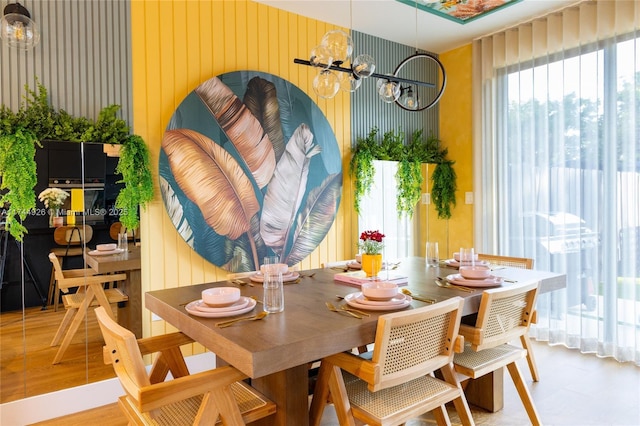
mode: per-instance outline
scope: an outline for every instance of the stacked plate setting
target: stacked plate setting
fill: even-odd
[[[503,283],[503,278],[492,275],[489,267],[476,265],[477,266],[463,266],[459,268],[460,273],[448,275],[445,279],[454,284],[470,287],[492,287],[499,286]]]
[[[256,300],[248,297],[241,296],[239,288],[233,287],[216,287],[207,289],[202,292],[202,299],[188,303],[185,308],[188,313],[196,316],[212,318],[233,316],[245,313],[251,311],[256,305]]]
[[[344,297],[347,304],[357,309],[372,310],[393,310],[402,309],[410,305],[412,298],[402,293],[398,292],[397,284],[383,281],[372,281],[374,282],[362,284],[362,292],[351,293]]]
[[[300,277],[299,273],[295,271],[291,271],[287,270],[286,272],[282,273],[282,277],[283,283],[294,281]],[[260,270],[249,277],[251,281],[256,282],[262,283],[264,280],[264,275]]]
[[[124,250],[117,248],[117,245],[114,243],[111,243],[107,244],[99,244],[96,246],[96,250],[93,250],[88,253],[93,256],[100,255],[105,255],[118,254],[123,252]]]

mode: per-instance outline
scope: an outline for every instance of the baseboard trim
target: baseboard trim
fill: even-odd
[[[114,403],[124,392],[118,379],[116,378],[98,382],[5,403],[0,405],[0,424],[4,426],[22,426],[56,418]],[[187,366],[192,373],[214,368],[215,364],[215,355],[208,352],[201,354],[186,357]]]

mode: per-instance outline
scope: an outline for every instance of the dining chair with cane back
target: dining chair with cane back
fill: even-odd
[[[128,300],[128,296],[119,289],[112,289],[104,290],[103,284],[114,281],[123,281],[127,278],[126,273],[105,275],[98,275],[90,268],[63,270],[59,260],[54,253],[50,253],[49,258],[53,266],[58,287],[64,294],[62,299],[66,312],[51,342],[51,346],[60,345],[52,364],[58,364],[66,351],[79,327],[84,320],[89,307],[99,305],[105,307],[113,318],[113,312],[110,305]],[[69,293],[69,289],[78,287],[75,293]]]
[[[452,366],[454,351],[462,351],[463,340],[458,334],[463,303],[463,298],[455,297],[432,305],[420,308],[381,315],[378,319],[374,348],[371,359],[345,352],[322,358],[318,379],[310,408],[310,425],[319,426],[327,400],[333,402],[340,425],[356,425],[356,420],[372,425],[399,425],[426,412],[432,412],[438,424],[450,424],[445,404],[452,400],[463,425],[474,424],[467,402]],[[432,373],[439,370],[443,379],[436,378]]]
[[[516,361],[526,357],[526,349],[509,344],[512,340],[524,335],[528,332],[534,312],[534,306],[537,296],[538,282],[508,286],[483,291],[475,327],[461,323],[460,333],[465,339],[464,352],[454,354],[454,365],[456,372],[468,378],[476,379],[506,366],[530,420],[533,425],[540,425],[540,419],[527,386],[524,382]]]
[[[523,269],[533,269],[534,259],[530,258],[515,257],[483,254],[478,254],[478,259],[486,261],[491,265],[495,265]],[[532,347],[528,333],[520,337],[521,344],[527,351],[527,362],[533,381],[538,382],[539,380],[539,374]],[[532,325],[537,323],[537,316],[535,310],[531,320]]]
[[[130,331],[116,323],[103,307],[98,307],[95,311],[105,342],[105,363],[112,365],[126,394],[119,398],[118,404],[131,425],[214,425],[219,417],[222,424],[229,426],[243,425],[270,416],[276,412],[276,405],[243,381],[248,377],[232,366],[224,366],[190,375],[179,346],[194,342],[181,332],[139,339]],[[146,370],[142,356],[159,352],[149,374]],[[173,379],[165,381],[168,371]]]
[[[62,226],[55,229],[53,237],[57,247],[53,247],[49,252],[56,255],[61,261],[62,268],[64,266],[64,260],[71,257],[78,257],[83,255],[86,244],[92,240],[93,236],[93,228],[89,225],[80,225],[76,226]],[[59,305],[60,291],[56,283],[54,267],[51,271],[47,302],[54,305],[54,311],[57,311]]]

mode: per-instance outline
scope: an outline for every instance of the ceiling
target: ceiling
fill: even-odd
[[[416,12],[416,8],[394,0],[254,0],[261,3],[317,20],[344,27],[409,46],[414,46],[436,54],[440,54],[469,43],[475,38],[498,31],[579,2],[578,0],[523,0],[494,11],[465,24],[458,23],[422,10]],[[462,0],[466,3],[483,0]],[[416,0],[421,3],[426,0]]]

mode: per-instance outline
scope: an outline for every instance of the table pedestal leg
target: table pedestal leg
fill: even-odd
[[[277,409],[275,416],[251,424],[254,425],[301,426],[308,426],[308,365],[304,364],[287,370],[256,379],[251,380],[251,385],[261,392],[268,398],[276,403]]]
[[[502,409],[504,404],[504,367],[485,375],[479,378],[470,380],[465,390],[465,395],[468,403],[484,409],[490,412],[496,412]]]
[[[122,326],[133,332],[137,338],[142,338],[142,302],[141,279],[141,270],[126,270],[127,278],[122,284],[122,291],[129,297],[128,301],[119,304],[117,314],[118,323]]]

